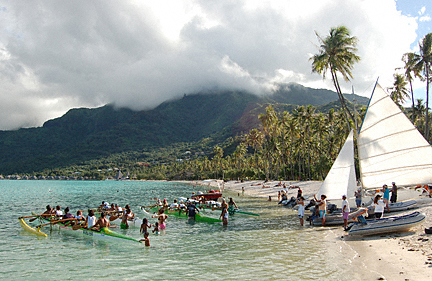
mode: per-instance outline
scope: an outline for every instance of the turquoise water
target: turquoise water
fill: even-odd
[[[103,181],[99,182],[81,181],[11,181],[1,180],[0,185],[1,238],[0,243],[0,280],[7,280],[162,280],[177,280],[181,279],[200,280],[221,279],[234,280],[278,280],[282,279],[297,280],[353,280],[347,259],[339,259],[338,248],[328,234],[329,229],[308,227],[300,227],[296,213],[264,199],[239,196],[228,192],[242,209],[260,214],[260,217],[237,214],[229,219],[229,226],[224,228],[221,224],[191,223],[186,220],[172,217],[168,219],[166,232],[160,235],[150,234],[150,248],[137,243],[99,240],[72,233],[64,233],[55,228],[46,227],[42,230],[48,234],[47,238],[38,237],[23,230],[16,219],[20,216],[30,215],[32,211],[43,212],[47,204],[53,205],[69,206],[73,215],[78,210],[98,206],[103,200],[123,206],[129,204],[134,212],[143,218],[138,206],[151,204],[152,197],[167,198],[170,202],[179,196],[186,197],[196,190],[191,185],[168,182]],[[139,227],[126,230],[112,229],[140,240]],[[149,219],[152,224],[156,219]]]

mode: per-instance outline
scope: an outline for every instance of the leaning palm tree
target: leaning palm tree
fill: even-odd
[[[419,44],[419,48],[420,54],[416,56],[415,62],[416,60],[415,68],[418,73],[423,72],[423,78],[426,82],[426,100],[425,133],[425,137],[429,142],[429,130],[430,132],[429,125],[429,84],[432,79],[432,33],[428,33]]]
[[[401,106],[409,97],[408,89],[406,88],[408,83],[405,79],[404,75],[397,73],[395,74],[394,75],[394,83],[393,87],[390,88],[391,90],[390,96],[395,103],[399,106]]]
[[[412,103],[412,123],[414,123],[416,118],[414,112],[415,105],[413,87],[412,88],[412,83],[414,76],[418,76],[418,73],[416,73],[415,68],[415,62],[416,54],[414,53],[405,53],[402,58],[402,61],[406,64],[404,65],[405,73],[405,77],[408,82],[409,82],[410,86],[411,97]]]
[[[316,32],[315,32],[320,44],[320,48],[319,53],[310,58],[312,62],[312,71],[323,75],[324,80],[327,72],[330,71],[334,85],[340,101],[343,110],[349,126],[350,123],[347,114],[348,114],[351,120],[355,119],[346,105],[339,83],[337,73],[341,74],[345,81],[350,81],[353,77],[351,72],[354,63],[360,61],[360,57],[355,54],[357,50],[355,46],[357,45],[357,38],[353,36],[351,37],[348,28],[341,26],[335,28],[331,28],[328,37],[323,38]]]

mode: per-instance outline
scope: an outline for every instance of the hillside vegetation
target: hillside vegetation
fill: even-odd
[[[257,96],[243,91],[225,91],[189,94],[177,99],[165,102],[152,110],[134,111],[109,105],[92,109],[82,108],[70,110],[62,117],[47,121],[42,127],[0,132],[0,153],[2,160],[0,164],[0,175],[17,174],[38,174],[48,171],[69,171],[87,165],[100,166],[99,170],[106,166],[118,166],[125,161],[131,165],[151,165],[176,161],[185,151],[190,151],[189,157],[212,156],[214,146],[225,144],[227,154],[235,150],[235,137],[247,133],[252,129],[263,125],[257,116],[266,112],[267,105],[272,105],[276,112],[291,112],[299,105],[314,105],[318,111],[328,112],[330,108],[338,110],[337,96],[333,91],[307,88],[297,84],[287,84],[281,86],[271,94],[264,96]],[[368,98],[356,96],[356,103],[362,105],[367,104]],[[348,95],[348,100],[352,100],[352,95]]]

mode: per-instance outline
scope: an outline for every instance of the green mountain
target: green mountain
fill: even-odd
[[[26,173],[38,171],[48,168],[62,167],[82,163],[89,160],[102,158],[113,154],[130,151],[149,150],[156,148],[167,147],[179,142],[195,142],[212,135],[216,141],[222,141],[229,137],[247,131],[259,125],[257,116],[264,111],[267,104],[279,104],[281,109],[290,111],[298,105],[310,104],[328,111],[328,104],[332,103],[333,108],[338,106],[336,93],[327,90],[307,88],[297,84],[284,84],[267,96],[259,96],[241,91],[218,91],[185,95],[181,98],[167,101],[152,110],[134,111],[124,108],[115,108],[112,104],[93,109],[83,108],[69,110],[64,116],[45,122],[42,127],[16,130],[17,131],[0,131],[0,174]],[[357,103],[367,104],[368,98],[356,96]]]

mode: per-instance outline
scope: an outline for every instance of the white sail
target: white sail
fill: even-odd
[[[392,100],[388,94],[382,89],[380,85],[376,84],[374,91],[370,100],[368,108],[361,127],[357,141],[359,155],[361,179],[364,188],[377,188],[381,187],[385,184],[390,185],[393,181],[399,186],[410,186],[420,184],[432,183],[432,148],[401,110]]]
[[[317,197],[323,194],[327,196],[327,199],[341,199],[342,195],[346,195],[348,198],[354,196],[354,191],[356,187],[356,181],[354,159],[354,148],[353,131],[351,131],[345,143],[320,188],[317,194]]]

